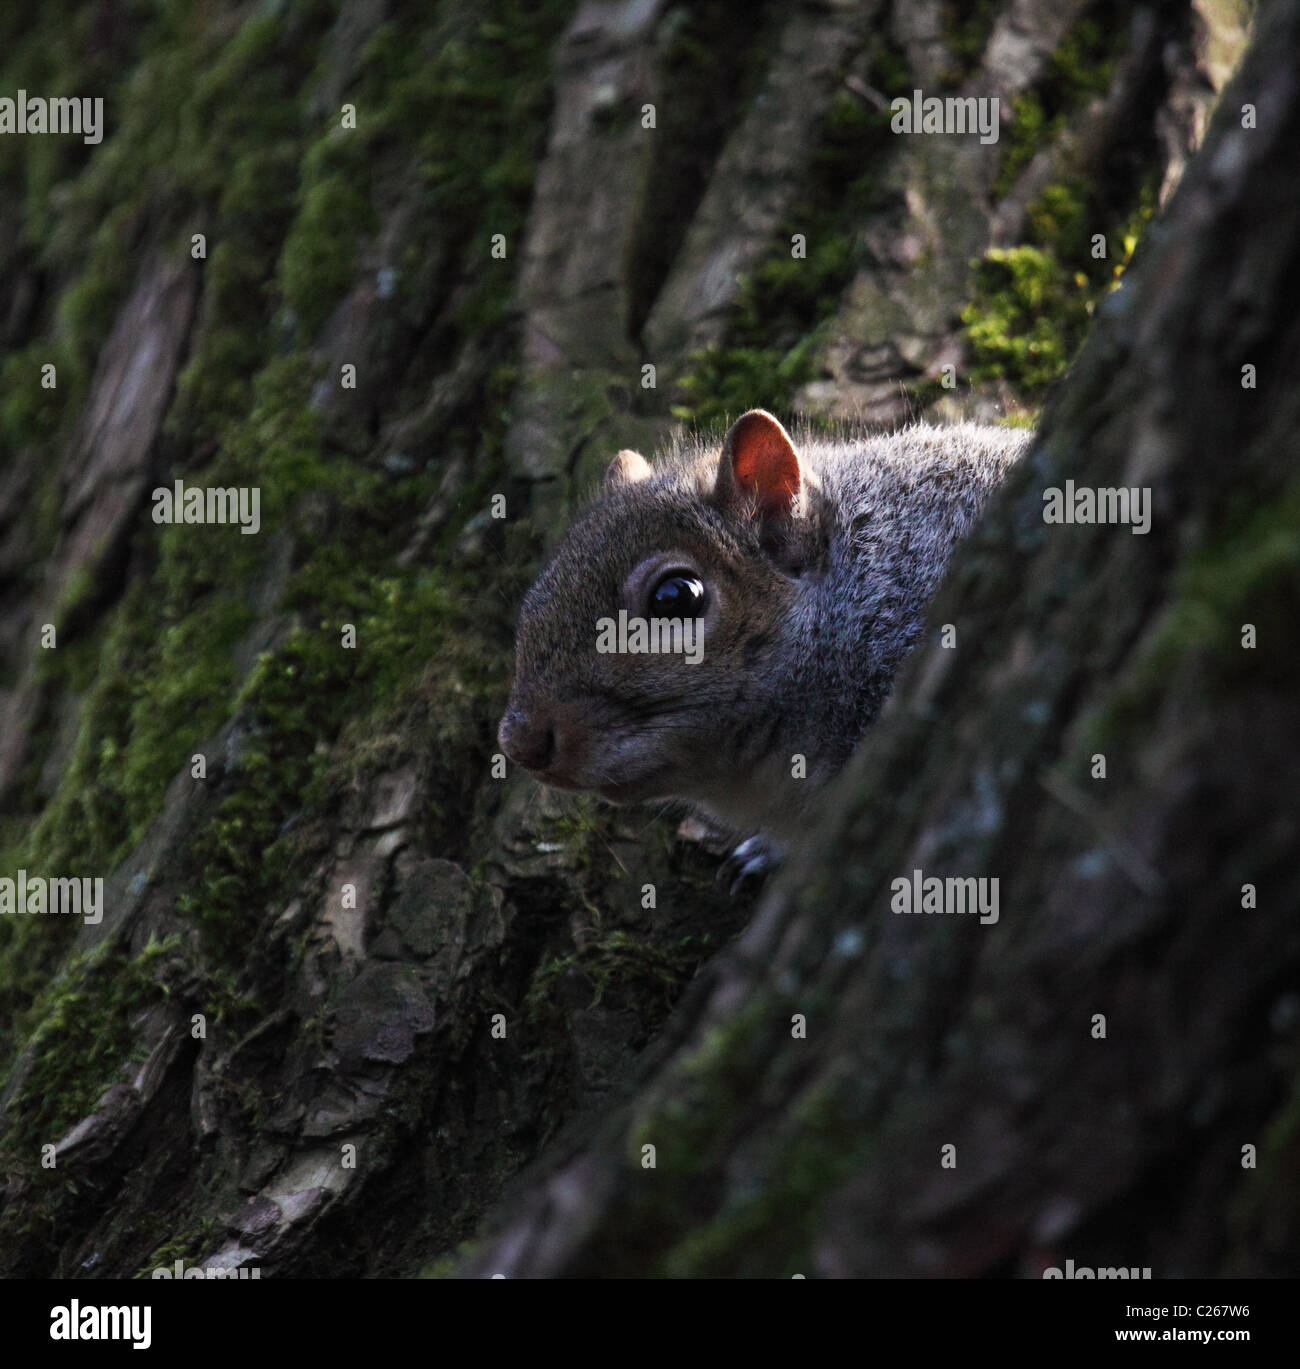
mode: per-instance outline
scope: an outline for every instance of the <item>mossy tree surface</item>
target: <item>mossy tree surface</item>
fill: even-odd
[[[1300,38],[1300,5],[1277,5],[1147,252],[1102,306],[1098,326],[1043,416],[1040,441],[957,558],[933,619],[958,624],[964,649],[921,648],[827,805],[817,836],[767,898],[733,951],[715,960],[676,1018],[673,1042],[631,1101],[504,1208],[462,1268],[470,1276],[571,1277],[606,1271],[701,1276],[1041,1276],[1048,1266],[1149,1267],[1154,1276],[1296,1274],[1300,1227],[1295,1165],[1299,942],[1294,816],[1276,801],[1296,787],[1296,758],[1280,741],[1300,725],[1288,626],[1300,608],[1300,552],[1292,455],[1300,405],[1290,364],[1300,353],[1293,287],[1300,276],[1300,98],[1289,68]],[[1145,481],[1156,511],[1149,533],[1114,524],[1046,526],[1043,496],[1069,479],[1098,488]],[[916,870],[999,879],[999,920],[899,915],[894,880]],[[1240,118],[1243,104],[1275,111],[1267,136]],[[1272,359],[1249,382],[1250,357]]]
[[[718,347],[656,358],[676,383],[641,392],[607,359],[563,354],[571,339],[611,337],[610,301],[578,272],[541,283],[568,313],[568,335],[542,336],[537,286],[520,286],[558,194],[547,169],[592,160],[657,90],[663,143],[642,147],[617,262],[618,343],[631,357],[727,146],[759,120],[786,24],[838,24],[837,15],[718,3],[575,29],[571,0],[388,5],[313,2],[276,8],[159,3],[95,22],[95,9],[0,18],[3,88],[105,92],[105,141],[0,139],[0,278],[12,284],[0,318],[0,705],[21,701],[0,751],[0,870],[105,877],[107,916],[98,928],[55,919],[0,918],[0,1271],[135,1275],[172,1260],[259,1263],[276,1274],[410,1273],[469,1239],[508,1179],[555,1140],[562,1151],[631,1087],[683,993],[751,911],[712,887],[713,856],[650,815],[561,802],[494,773],[494,724],[509,681],[512,615],[568,486],[636,432],[664,431],[673,416],[707,427],[752,404],[786,409],[815,381],[837,312],[879,246],[864,226],[899,211],[887,114],[862,95],[909,91],[914,75],[887,22],[864,24],[827,79],[826,113],[803,145],[763,256],[724,289],[725,327]],[[167,358],[176,372],[160,421],[138,429],[135,505],[110,546],[82,547],[72,534],[113,495],[112,471],[78,504],[78,469],[109,362],[135,356],[120,326],[181,265],[194,302]],[[1020,346],[1025,302],[983,279],[944,300],[953,333],[969,305],[985,323],[985,378],[1035,404],[1089,321],[1072,292],[1089,191],[1071,182],[1042,192],[1013,251],[1052,260],[1024,286],[1066,296],[1046,352]],[[802,1141],[787,1186],[754,1201],[739,1222],[765,1260],[778,1227],[811,1242],[810,1203],[860,1159],[828,1085],[791,1100]],[[724,1144],[700,1088],[726,1060],[738,1112],[767,1055],[748,1038],[754,1018],[723,1025],[692,1066],[694,1083],[660,1120],[704,1183]],[[262,532],[152,522],[148,490],[173,482],[260,490]],[[1106,46],[1081,29],[1037,91],[1059,123],[1111,79]],[[727,1269],[732,1240],[714,1216],[655,1257],[661,1274]],[[971,79],[1000,6],[947,17],[950,83]],[[527,477],[513,454],[531,449],[523,396],[546,393],[563,469]],[[1194,579],[1188,631],[1214,632],[1209,582]],[[1163,169],[1152,140],[1136,139],[1146,184]],[[1256,566],[1238,545],[1242,576],[1269,576],[1286,555]],[[549,142],[555,127],[578,130],[579,156]],[[1088,299],[1108,288],[1114,260],[1088,275]],[[1134,180],[1110,219],[1137,215]],[[42,623],[57,627],[57,650],[34,645]],[[590,118],[557,106],[586,90]],[[1164,91],[1149,87],[1148,133]]]

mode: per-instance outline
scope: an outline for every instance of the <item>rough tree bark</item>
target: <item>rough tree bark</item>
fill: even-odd
[[[960,650],[928,653],[845,787],[818,849],[720,960],[754,910],[713,888],[714,857],[654,815],[566,802],[493,770],[494,726],[509,682],[511,614],[543,548],[611,451],[754,404],[876,419],[1035,411],[1051,356],[1063,360],[1147,210],[1179,177],[1235,46],[1235,5],[1014,0],[966,11],[937,1],[669,6],[656,0],[410,5],[347,0],[251,14],[234,4],[152,19],[132,11],[0,18],[2,85],[108,91],[104,145],[0,140],[0,875],[106,876],[104,922],[0,917],[0,1274],[131,1275],[177,1259],[295,1273],[1020,1270],[1057,1244],[1142,1254],[1107,1202],[1142,1201],[1166,1267],[1276,1269],[1291,1259],[1295,1187],[1281,1163],[1257,1172],[1223,1227],[1239,1143],[1286,1154],[1294,947],[1279,923],[1292,827],[1245,789],[1287,779],[1280,651],[1294,570],[1294,499],[1284,479],[1296,182],[1279,150],[1297,130],[1279,40],[1259,51],[1260,129],[1220,140],[1048,419],[1044,444],[957,575],[939,620],[958,624]],[[887,916],[888,876],[929,861],[1004,879],[998,927],[946,927]],[[1122,473],[1160,492],[1152,533],[1042,528],[1037,491],[1057,475],[1114,484]],[[1001,146],[892,137],[887,100],[916,86],[1009,100]],[[260,485],[262,534],[154,524],[151,488]],[[984,253],[1006,247],[1061,307],[1028,309]],[[472,1262],[462,1250],[522,1168],[544,1155]],[[1232,614],[1260,625],[1260,647],[1244,657],[1220,635]],[[1260,365],[1258,390],[1233,390],[1242,361]],[[1111,763],[1104,788],[1081,765],[1098,749]],[[929,1164],[948,1139],[962,1158],[951,1174]],[[1082,246],[1095,230],[1113,246],[1100,267]],[[787,1040],[793,1011],[809,1014],[809,1040]],[[640,1141],[659,1146],[658,1171],[639,1169]]]
[[[738,942],[705,970],[629,1102],[518,1197],[467,1271],[481,1274],[1038,1275],[1046,1265],[1150,1266],[1157,1276],[1298,1272],[1296,1167],[1300,942],[1294,794],[1300,775],[1289,740],[1300,723],[1293,638],[1300,593],[1297,366],[1300,362],[1299,5],[1266,11],[1259,40],[1171,207],[1044,417],[1036,446],[956,565],[932,621],[956,625],[957,649],[922,649],[831,800],[820,832]],[[891,913],[891,878],[914,871],[999,878],[1001,918],[995,926]],[[1122,526],[1045,526],[1043,490],[1078,486],[1151,488],[1155,516],[1146,536]],[[642,1146],[655,1146],[657,1167],[642,1168]],[[791,1031],[794,1014],[807,1016],[806,1040]]]

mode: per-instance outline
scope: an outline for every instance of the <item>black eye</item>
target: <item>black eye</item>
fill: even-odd
[[[693,618],[703,614],[706,604],[706,592],[701,580],[691,575],[680,572],[674,572],[667,575],[656,584],[650,595],[651,616],[660,617]]]

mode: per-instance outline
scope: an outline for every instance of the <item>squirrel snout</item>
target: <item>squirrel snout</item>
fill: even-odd
[[[544,770],[555,753],[555,729],[549,720],[532,718],[525,712],[518,710],[506,710],[498,729],[498,739],[503,750],[510,759],[530,770]]]

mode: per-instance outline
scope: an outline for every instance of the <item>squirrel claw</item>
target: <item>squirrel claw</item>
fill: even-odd
[[[733,897],[750,881],[760,882],[783,863],[783,856],[767,843],[761,835],[755,835],[739,843],[719,868],[716,876],[717,882],[729,884],[729,895]]]

